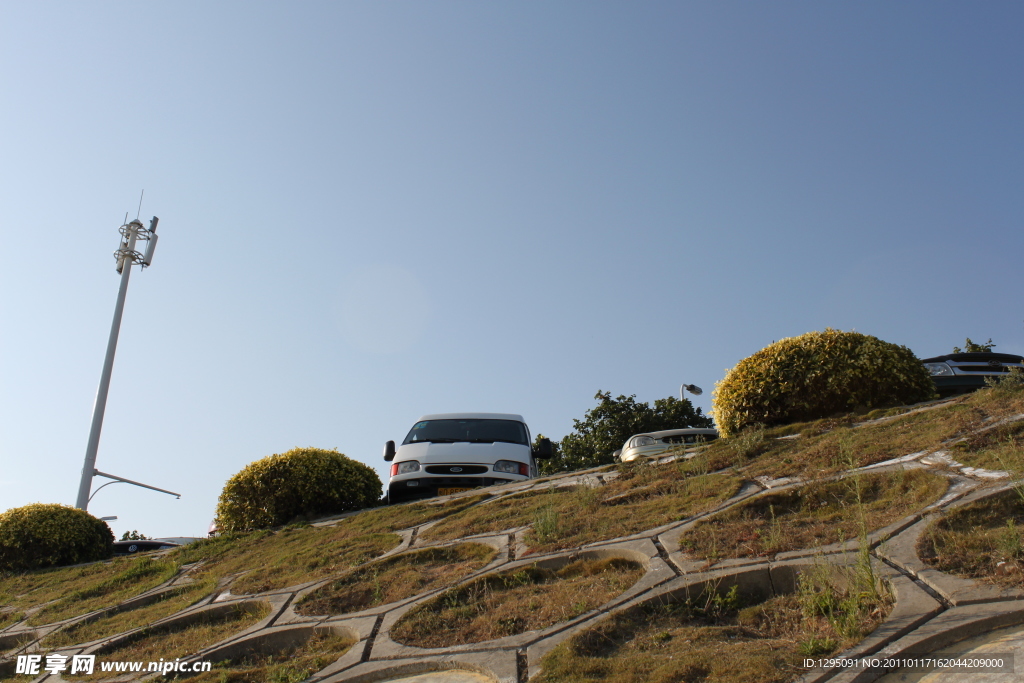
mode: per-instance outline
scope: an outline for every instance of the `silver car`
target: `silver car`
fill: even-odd
[[[687,448],[712,441],[718,438],[718,431],[712,428],[687,428],[685,429],[664,430],[634,435],[624,444],[623,448],[613,453],[615,460],[623,462],[629,462],[641,457],[648,457],[662,455],[672,451],[681,452]]]

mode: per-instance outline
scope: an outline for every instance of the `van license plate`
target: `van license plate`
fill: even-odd
[[[438,495],[444,496],[445,495],[449,495],[471,490],[470,488],[438,488]]]

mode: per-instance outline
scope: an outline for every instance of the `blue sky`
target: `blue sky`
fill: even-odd
[[[184,494],[181,500],[120,484],[99,491],[89,511],[119,517],[112,528],[165,536],[205,534],[223,481],[254,459],[300,446],[335,448],[384,472],[381,449],[425,413],[457,411],[521,412],[534,432],[563,437],[602,389],[648,401],[675,394],[683,381],[706,388],[695,404],[709,411],[711,389],[731,365],[773,341],[830,326],[872,334],[926,357],[947,352],[966,338],[995,340],[998,350],[1024,354],[1021,254],[1024,165],[1024,8],[1019,3],[441,2],[2,3],[0,53],[0,510],[39,501],[74,503],[118,282],[112,255],[125,212],[134,218],[143,187],[142,219],[159,215],[161,240],[152,268],[132,275],[97,467]]]

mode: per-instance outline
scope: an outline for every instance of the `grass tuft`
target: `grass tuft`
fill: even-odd
[[[825,656],[851,646],[884,619],[893,604],[885,593],[871,599],[839,587],[850,580],[840,570],[824,568],[796,594],[749,601],[739,594],[736,586],[725,592],[707,590],[691,600],[674,603],[654,603],[616,613],[558,646],[543,659],[543,670],[536,683],[585,683],[600,680],[622,683],[670,683],[708,681],[719,683],[781,683],[794,680],[807,670],[801,668],[804,656]],[[819,603],[811,604],[811,585],[818,588]]]
[[[141,627],[192,606],[211,592],[215,584],[208,580],[204,582],[184,586],[179,590],[166,593],[159,601],[136,609],[116,612],[88,622],[79,622],[72,626],[54,632],[46,637],[41,643],[46,648],[59,648],[92,641],[122,633]]]
[[[593,487],[588,486],[527,492],[480,505],[452,515],[423,533],[425,540],[446,540],[502,531],[532,525],[525,538],[531,554],[570,548],[628,535],[687,518],[715,507],[739,490],[741,480],[731,476],[699,474],[706,469],[706,461],[653,464],[643,461],[618,465],[619,476],[603,486]]]
[[[679,540],[681,549],[697,557],[713,562],[723,558],[767,556],[787,551],[826,545],[857,537],[888,525],[937,500],[946,490],[949,480],[922,470],[900,471],[895,472],[863,474],[836,481],[819,482],[773,494],[763,495],[725,511],[699,523]]]
[[[918,553],[923,561],[939,570],[966,578],[979,579],[1007,587],[1024,587],[1024,512],[1024,501],[1014,488],[995,496],[980,500],[948,511],[930,525],[919,541]],[[1000,562],[1007,562],[1009,571],[996,572]]]
[[[557,570],[544,569],[536,565],[483,577],[449,590],[411,610],[394,625],[390,634],[396,641],[420,647],[443,647],[480,642],[540,629],[574,618],[596,608],[627,589],[643,575],[644,569],[639,563],[622,559],[576,560]]]
[[[211,671],[186,679],[191,683],[300,683],[332,663],[345,654],[356,642],[349,637],[330,634],[316,634],[302,645],[263,655],[254,654],[222,667],[216,667]]]
[[[330,615],[350,613],[401,600],[456,583],[467,575],[486,566],[496,555],[496,549],[482,544],[465,543],[449,547],[433,548],[397,555],[362,567],[311,593],[296,605],[296,612],[306,615]]]
[[[185,626],[174,624],[142,630],[129,641],[101,654],[96,661],[145,661],[170,660],[187,657],[249,627],[265,618],[269,613],[269,605],[261,603],[255,605],[241,605],[228,612],[210,616],[205,620]],[[100,672],[98,664],[91,676],[68,676],[72,680],[96,680],[109,677],[109,673]]]
[[[30,626],[52,623],[111,606],[149,590],[171,579],[179,569],[179,563],[166,557],[143,557],[117,558],[108,562],[58,569],[45,570],[10,576],[0,580],[0,593],[12,594],[9,604],[23,608],[50,602],[28,619]]]

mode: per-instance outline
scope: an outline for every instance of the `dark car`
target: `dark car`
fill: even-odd
[[[149,539],[145,540],[127,540],[114,542],[114,554],[119,556],[165,549],[179,547],[180,543],[175,542],[164,539]]]
[[[1024,369],[1024,357],[1011,354],[988,352],[973,352],[969,353],[954,353],[926,359],[922,361],[930,373],[941,397],[972,392],[984,386],[986,378],[997,378],[1005,376],[1014,367]]]

